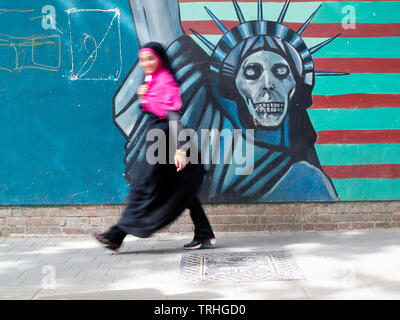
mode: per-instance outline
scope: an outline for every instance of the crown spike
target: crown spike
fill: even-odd
[[[239,22],[242,24],[246,22],[244,18],[241,10],[237,2],[237,0],[233,0],[233,4],[238,18]]]
[[[263,11],[262,0],[258,0],[258,20],[261,20],[259,21],[263,20]]]
[[[291,0],[286,0],[286,1],[277,21],[277,23],[283,24],[282,23],[283,21],[287,11],[290,1]]]
[[[301,35],[307,27],[311,21],[322,5],[322,2],[318,7],[307,20],[297,32],[298,35]]]
[[[315,47],[310,48],[309,50],[312,55],[314,53],[332,41],[336,38],[342,34],[340,32],[339,34],[331,38],[326,40],[319,44],[314,46]]]
[[[207,12],[213,20],[217,25],[219,28],[224,34],[229,31],[220,21],[207,7],[203,7],[205,8]]]
[[[337,72],[321,71],[315,71],[315,76],[334,76],[349,75],[349,73],[343,72]]]
[[[194,30],[190,28],[188,29],[201,41],[212,51],[214,51],[215,47],[211,42]]]

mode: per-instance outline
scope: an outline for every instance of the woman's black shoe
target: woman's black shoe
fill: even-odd
[[[112,242],[103,235],[101,234],[94,233],[93,236],[98,242],[106,248],[111,250],[114,251],[118,251],[119,247],[120,249],[121,244],[114,243]]]
[[[191,250],[198,249],[212,248],[214,247],[216,243],[216,239],[214,238],[208,238],[210,239],[198,240],[193,240],[189,243],[184,245],[184,248],[187,249]]]

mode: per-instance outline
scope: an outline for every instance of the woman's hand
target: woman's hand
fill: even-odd
[[[149,88],[149,85],[145,84],[141,85],[140,85],[137,90],[137,94],[141,100],[144,96],[147,92]]]
[[[181,152],[176,151],[174,158],[175,165],[177,169],[177,173],[178,172],[185,168],[187,164],[187,159],[185,155]]]

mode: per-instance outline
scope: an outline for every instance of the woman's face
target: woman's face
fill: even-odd
[[[144,73],[149,74],[154,73],[157,68],[159,61],[158,57],[153,54],[152,52],[148,51],[144,51],[139,54],[139,60],[142,67],[144,71]]]

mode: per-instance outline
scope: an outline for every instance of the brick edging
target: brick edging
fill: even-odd
[[[382,201],[378,202],[295,203],[226,204],[204,204],[205,211],[215,232],[285,231],[309,231],[387,228],[400,227],[400,201]],[[117,222],[125,205],[68,205],[66,206],[0,206],[0,234],[4,236],[10,234],[50,234],[54,235],[87,234],[94,232],[102,232]],[[184,233],[193,231],[193,226],[187,209],[179,218],[159,232]]]

